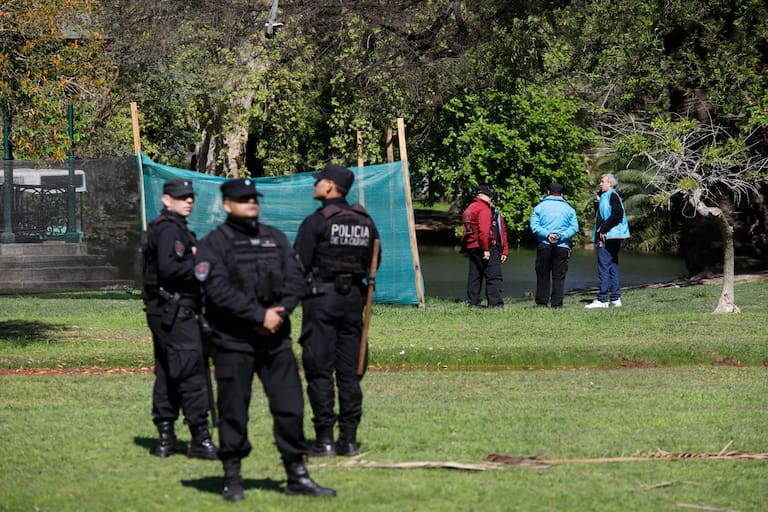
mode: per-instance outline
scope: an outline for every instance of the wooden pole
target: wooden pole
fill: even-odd
[[[142,231],[146,231],[147,227],[146,205],[144,185],[144,174],[141,156],[141,147],[139,126],[137,106],[136,102],[131,102],[130,105],[132,118],[134,145],[135,153],[137,161],[139,173],[139,184]]]
[[[413,261],[416,283],[418,301],[418,305],[421,309],[425,307],[422,286],[422,279],[418,249],[415,230],[415,221],[413,211],[408,165],[408,161],[406,145],[404,118],[398,118],[397,121],[400,156],[402,164],[409,228]]]
[[[363,148],[363,136],[362,132],[358,130],[357,133],[357,154],[358,176],[358,187],[359,203],[365,207],[364,182],[364,171]]]
[[[375,288],[376,276],[379,264],[380,242],[379,238],[374,239],[372,258],[368,278],[368,287],[365,308],[364,318],[362,330],[357,372],[358,377],[364,375],[366,368],[366,356],[368,341],[368,335],[371,316],[371,310]]]
[[[391,126],[388,120],[385,125],[385,138],[386,156],[386,160],[388,164],[394,162],[393,140]]]

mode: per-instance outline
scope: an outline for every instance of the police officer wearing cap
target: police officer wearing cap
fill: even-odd
[[[462,213],[462,252],[468,257],[469,263],[467,283],[467,299],[469,307],[479,307],[481,303],[481,291],[484,280],[488,307],[503,307],[502,288],[503,279],[501,264],[507,260],[508,246],[503,218],[497,209],[492,206],[496,194],[490,186],[484,184],[477,187],[475,199]]]
[[[305,270],[310,293],[303,301],[302,318],[303,322],[300,343],[309,399],[313,412],[313,422],[316,438],[310,449],[310,456],[354,456],[358,454],[357,433],[362,414],[362,392],[360,384],[363,375],[356,374],[361,347],[362,317],[367,289],[364,281],[370,270],[374,242],[379,236],[376,226],[367,211],[358,204],[350,205],[345,198],[354,180],[353,172],[342,166],[328,163],[320,172],[312,174],[315,179],[313,198],[322,201],[322,206],[304,220],[298,231],[294,244]],[[338,387],[339,413],[334,412],[336,391]],[[337,422],[339,429],[338,441],[334,444],[334,429]]]
[[[160,213],[148,226],[144,247],[143,297],[149,326],[153,335],[155,366],[155,379],[152,404],[152,416],[160,436],[153,453],[159,457],[168,457],[177,450],[174,424],[181,408],[190,430],[192,439],[187,452],[188,457],[215,460],[218,456],[208,428],[209,399],[206,376],[207,368],[197,316],[201,305],[199,285],[194,274],[194,256],[197,244],[194,233],[187,228],[187,217],[191,214],[194,203],[194,192],[191,180],[175,179],[164,182],[162,200],[164,207]]]
[[[223,498],[229,501],[241,501],[244,497],[241,461],[252,449],[247,433],[253,376],[257,373],[266,394],[273,419],[273,434],[287,474],[287,485],[284,491],[288,495],[335,496],[335,490],[322,487],[311,479],[303,462],[308,447],[303,430],[304,401],[297,361],[292,350],[289,315],[298,304],[305,289],[301,265],[285,235],[278,229],[259,223],[260,207],[254,181],[249,179],[233,179],[222,184],[223,207],[227,215],[226,221],[202,239],[197,255],[195,273],[204,288],[205,317],[211,327],[210,338],[215,350],[213,355],[218,392],[220,458],[224,469]]]

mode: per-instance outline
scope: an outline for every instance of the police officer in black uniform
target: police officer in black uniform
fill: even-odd
[[[148,323],[153,335],[156,376],[153,391],[152,417],[159,433],[159,440],[153,453],[160,457],[169,457],[176,449],[175,421],[181,408],[191,433],[192,439],[187,453],[189,457],[215,460],[218,456],[208,428],[209,397],[208,390],[209,376],[197,315],[201,308],[200,287],[194,275],[194,256],[197,244],[194,234],[188,229],[186,220],[194,206],[194,193],[192,181],[176,179],[164,182],[162,200],[164,207],[158,216],[148,226],[144,249],[144,299]]]
[[[213,355],[218,392],[220,457],[224,470],[223,498],[229,501],[244,500],[241,460],[249,454],[252,448],[247,436],[248,412],[254,373],[258,375],[267,396],[273,419],[274,437],[287,473],[286,495],[336,496],[335,490],[322,487],[311,479],[303,462],[308,447],[303,430],[304,403],[298,366],[292,349],[289,315],[298,304],[305,289],[301,266],[290,243],[280,230],[258,223],[260,207],[255,183],[249,179],[233,179],[222,184],[223,204],[227,219],[200,242],[195,273],[204,286],[205,316],[211,327],[210,338],[215,348]]]
[[[313,421],[316,437],[310,448],[310,456],[358,456],[357,431],[362,415],[362,392],[357,371],[361,347],[362,317],[366,294],[364,279],[370,271],[374,242],[379,236],[374,222],[362,206],[349,204],[345,198],[354,180],[353,172],[343,166],[328,164],[319,172],[312,175],[316,180],[313,197],[322,201],[322,206],[304,220],[297,233],[294,246],[306,271],[306,279],[312,292],[303,302],[303,325],[299,342],[303,350],[302,358],[307,384],[308,395],[313,411]],[[338,387],[339,414],[334,413],[335,387]],[[337,421],[339,426],[338,441],[334,444],[334,428]]]

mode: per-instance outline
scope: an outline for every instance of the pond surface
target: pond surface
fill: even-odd
[[[426,246],[419,247],[426,296],[462,300],[466,300],[466,280],[469,262],[455,248]],[[675,280],[685,275],[686,269],[683,259],[675,255],[623,252],[619,254],[622,287],[642,285]],[[508,259],[502,266],[504,279],[503,296],[513,298],[520,298],[535,293],[536,279],[534,267],[535,257],[535,249],[518,249],[510,252]],[[566,291],[598,286],[596,253],[590,250],[576,249],[572,253],[566,278]]]

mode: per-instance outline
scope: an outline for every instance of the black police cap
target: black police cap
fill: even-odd
[[[263,196],[264,195],[257,191],[255,181],[249,178],[239,178],[226,181],[220,187],[223,197],[234,199],[254,198],[258,199],[259,196]]]
[[[335,183],[340,192],[347,193],[350,189],[354,181],[354,174],[344,166],[328,163],[321,171],[313,173],[312,175],[316,180],[329,179]]]
[[[183,197],[191,195],[194,195],[194,191],[192,183],[190,180],[178,179],[173,179],[165,182],[163,186],[163,193],[175,198]]]

